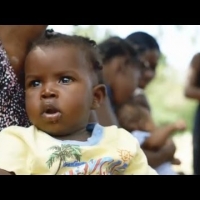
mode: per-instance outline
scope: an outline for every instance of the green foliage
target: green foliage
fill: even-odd
[[[162,64],[160,64],[157,71],[157,75],[156,77],[148,87],[146,91],[146,93],[149,99],[150,103],[152,107],[152,113],[155,120],[158,126],[159,126],[175,122],[176,120],[183,119],[186,121],[188,127],[188,131],[190,131],[191,132],[193,124],[193,118],[196,106],[196,102],[189,100],[184,97],[184,85],[180,82],[179,82],[177,78],[178,76],[176,71],[172,68]]]
[[[60,165],[63,161],[64,162],[69,158],[74,158],[78,161],[80,161],[81,157],[81,151],[79,147],[79,146],[74,145],[74,146],[67,144],[61,144],[61,146],[54,146],[48,149],[54,151],[51,155],[48,161],[46,162],[49,168],[51,168],[55,161],[56,162],[58,160],[60,161]]]

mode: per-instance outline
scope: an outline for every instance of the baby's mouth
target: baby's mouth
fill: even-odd
[[[58,110],[57,109],[52,107],[53,108],[47,108],[45,112],[47,114],[54,114],[58,112]]]
[[[48,105],[44,110],[44,111],[42,115],[42,116],[45,120],[46,121],[56,123],[58,122],[61,116],[61,113],[58,109],[51,105]]]

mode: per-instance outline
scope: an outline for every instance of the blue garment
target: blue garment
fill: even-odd
[[[101,140],[103,136],[103,133],[104,127],[103,127],[97,123],[92,123],[87,125],[86,130],[91,133],[91,137],[88,138],[87,141],[81,141],[69,140],[65,140],[61,142],[64,144],[76,145],[83,146],[92,146],[98,144]]]
[[[111,106],[114,112],[115,112],[116,109],[112,99],[113,99],[113,94],[110,86],[106,85],[106,89],[108,97],[110,101]]]
[[[177,174],[172,168],[172,164],[169,162],[165,162],[158,166],[159,167],[154,168],[160,176],[161,175],[177,175]],[[151,134],[148,132],[137,130],[133,131],[131,133],[138,141],[141,147],[143,145],[145,141],[149,138]]]
[[[193,162],[194,174],[196,175],[200,175],[200,104],[199,104],[197,109],[194,122],[193,137]]]

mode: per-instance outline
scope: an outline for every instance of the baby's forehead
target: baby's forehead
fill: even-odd
[[[79,60],[81,59],[81,62],[84,63],[91,63],[91,61],[88,55],[88,52],[84,50],[84,49],[79,46],[75,44],[56,44],[58,45],[54,44],[56,45],[42,46],[36,46],[33,50],[35,53],[43,55],[53,56],[53,55],[57,57],[57,56],[61,55],[63,56],[58,57],[59,59],[62,58],[75,58]],[[63,57],[64,56],[66,57]]]
[[[60,46],[37,46],[29,52],[28,56],[26,57],[31,58],[39,60],[50,60],[55,61],[60,63],[61,62],[66,63],[71,62],[69,63],[77,64],[85,68],[91,64],[89,61],[88,57],[84,51],[77,47],[73,45],[68,46],[64,45]]]
[[[91,79],[92,74],[95,72],[92,61],[91,62],[87,55],[82,49],[72,45],[69,46],[37,46],[29,52],[28,56],[27,57],[25,67],[34,65],[34,63],[39,64],[41,67],[45,65],[51,66],[53,65],[57,67],[55,68],[59,68],[59,66],[62,66],[62,68],[68,68],[73,69],[80,72],[84,71],[84,75],[86,73],[90,75]]]

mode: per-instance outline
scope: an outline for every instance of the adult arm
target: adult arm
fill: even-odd
[[[188,98],[194,99],[200,101],[200,85],[199,87],[198,82],[200,83],[199,79],[200,71],[200,53],[197,53],[192,59],[189,70],[186,84],[185,89],[185,96]]]
[[[11,173],[4,170],[0,169],[0,175],[15,175]]]
[[[186,127],[186,125],[184,121],[182,120],[180,120],[176,122],[160,128],[156,128],[152,133],[150,137],[147,138],[143,144],[143,147],[147,148],[145,149],[149,149],[156,150],[162,148],[171,135],[175,133],[175,131],[181,131],[185,129]]]
[[[110,126],[115,125],[119,127],[119,124],[115,114],[111,106],[109,98],[108,99],[107,95],[103,103],[100,108],[97,109],[96,112],[98,120],[99,123],[103,126]]]
[[[143,150],[147,158],[149,165],[153,168],[155,168],[166,162],[171,162],[173,160],[176,149],[175,145],[174,145],[173,141],[169,140],[161,149],[157,151],[153,151],[147,150],[146,149],[142,147]]]
[[[19,77],[24,65],[24,61],[27,53],[27,51],[31,43],[42,35],[46,29],[48,25],[0,25],[0,39],[6,51],[9,58],[9,60],[17,76]]]

